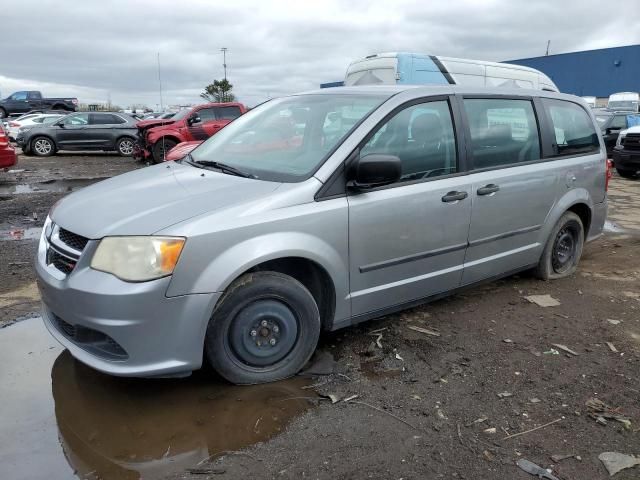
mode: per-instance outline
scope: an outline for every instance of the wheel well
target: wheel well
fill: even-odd
[[[155,145],[164,140],[169,140],[173,141],[177,143],[181,143],[181,140],[180,140],[176,137],[169,135],[164,135],[162,136],[161,136],[155,141],[153,145],[155,146]]]
[[[331,278],[324,268],[312,261],[304,258],[296,257],[287,257],[264,262],[249,269],[246,273],[260,271],[275,271],[292,277],[304,285],[309,291],[315,300],[319,310],[323,329],[331,329],[335,309],[335,290]]]
[[[57,110],[55,109],[62,110],[67,110],[67,109],[64,105],[56,104],[51,107],[51,110]]]
[[[574,213],[579,216],[583,224],[584,230],[585,240],[588,234],[590,228],[591,218],[591,210],[588,205],[583,203],[579,203],[571,206],[568,210]]]

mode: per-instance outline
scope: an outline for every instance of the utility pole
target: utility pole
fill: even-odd
[[[159,85],[160,105],[160,111],[164,110],[163,109],[162,87],[161,76],[160,59],[160,55],[158,51],[157,56],[158,77]]]
[[[550,42],[552,41],[548,40],[547,45],[545,56],[548,56],[549,54]]]
[[[226,59],[226,54],[227,48],[225,47],[223,47],[220,49],[223,53],[223,59],[224,77],[225,82],[227,79],[227,73],[226,68],[227,70]]]

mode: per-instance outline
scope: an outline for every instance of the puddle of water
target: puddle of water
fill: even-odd
[[[23,479],[156,479],[195,466],[198,462],[266,440],[279,433],[291,419],[310,408],[309,402],[301,397],[314,396],[309,390],[300,390],[310,381],[300,378],[259,386],[241,387],[231,386],[214,379],[211,373],[199,372],[188,379],[174,380],[122,379],[103,375],[75,361],[67,351],[63,351],[46,331],[40,319],[30,319],[0,331],[0,383],[3,387],[0,415],[0,478]]]
[[[616,223],[609,220],[606,220],[604,226],[604,231],[614,233],[622,233],[626,232],[626,230],[618,225]]]
[[[31,227],[29,228],[19,228],[8,230],[0,230],[0,241],[7,240],[39,240],[42,230],[40,227]]]
[[[42,182],[30,184],[0,184],[0,195],[15,194],[42,193],[59,193],[70,192],[84,187],[89,185],[107,179],[99,176],[98,178],[84,178],[70,179],[50,180]]]

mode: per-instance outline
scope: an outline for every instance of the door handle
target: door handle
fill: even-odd
[[[477,189],[477,195],[481,196],[488,195],[498,192],[501,188],[497,185],[493,184],[489,184]]]
[[[463,200],[468,197],[468,193],[467,192],[457,191],[451,191],[442,197],[442,202],[449,203],[458,201]]]

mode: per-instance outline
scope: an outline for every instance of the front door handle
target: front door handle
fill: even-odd
[[[501,188],[497,185],[493,184],[489,184],[485,186],[477,189],[477,194],[481,196],[488,195],[498,192]]]
[[[451,191],[442,197],[442,202],[448,203],[463,200],[467,198],[468,194],[467,192],[457,191]]]

